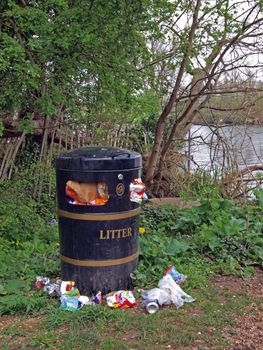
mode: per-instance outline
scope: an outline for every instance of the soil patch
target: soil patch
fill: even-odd
[[[263,271],[260,269],[256,269],[256,274],[252,277],[243,279],[231,276],[219,276],[214,279],[215,284],[220,288],[233,293],[243,292],[260,301],[259,303],[252,303],[248,306],[244,308],[242,315],[230,314],[230,315],[235,321],[234,327],[224,327],[223,336],[230,344],[226,349],[239,350],[263,350]]]
[[[233,276],[218,276],[213,279],[213,282],[218,288],[230,291],[235,291],[244,292],[256,298],[263,298],[263,270],[259,268],[256,268],[256,272],[254,276],[248,278],[244,278],[244,279]]]
[[[230,345],[227,349],[240,350],[259,350],[263,349],[263,309],[258,305],[253,303],[247,307],[245,307],[244,314],[238,317],[234,316],[236,322],[234,329],[226,329],[223,336],[227,339]]]

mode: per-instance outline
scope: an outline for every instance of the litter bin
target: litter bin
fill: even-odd
[[[137,203],[131,202],[129,196],[129,187],[132,180],[141,177],[142,158],[139,153],[117,148],[87,147],[65,152],[58,155],[56,161],[57,189],[57,198],[59,222],[62,280],[74,280],[80,292],[90,295],[100,291],[104,294],[111,291],[130,288],[131,284],[130,273],[136,268],[138,259],[138,220],[140,209]],[[96,198],[96,188],[104,194],[103,200]]]

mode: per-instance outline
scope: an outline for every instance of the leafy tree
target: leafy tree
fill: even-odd
[[[135,95],[142,89],[145,73],[138,70],[139,66],[148,61],[150,54],[146,43],[148,31],[158,31],[151,16],[161,17],[162,7],[150,0],[139,1],[109,0],[84,1],[46,0],[38,1],[24,0],[18,1],[9,0],[1,2],[0,31],[0,111],[6,130],[2,130],[6,136],[9,128],[16,132],[32,131],[43,133],[41,128],[56,125],[55,121],[63,114],[68,123],[89,118],[114,118],[119,114],[128,113]]]

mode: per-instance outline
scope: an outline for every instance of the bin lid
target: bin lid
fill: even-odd
[[[86,171],[100,171],[132,169],[137,168],[141,168],[142,164],[142,157],[138,152],[130,151],[129,150],[111,147],[84,147],[64,152],[59,154],[56,159],[56,168],[58,169]]]

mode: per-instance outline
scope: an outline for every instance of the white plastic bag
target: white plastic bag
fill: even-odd
[[[156,288],[146,291],[142,291],[141,294],[143,298],[149,301],[157,300],[159,305],[168,305],[172,303],[176,305],[177,308],[181,307],[185,301],[189,303],[195,301],[191,296],[184,292],[181,288],[173,279],[170,275],[166,275],[159,281],[158,286],[160,288]]]
[[[145,299],[151,301],[157,300],[159,305],[161,306],[163,305],[167,305],[171,304],[171,296],[169,291],[158,288],[156,288],[146,291],[144,291],[141,293],[144,300]]]
[[[190,302],[188,303],[195,301],[192,297],[184,292],[178,284],[176,284],[172,277],[170,275],[166,275],[159,281],[158,286],[161,290],[164,290],[169,292],[170,294],[171,302],[176,305],[177,308],[181,307],[184,303],[185,302]]]

